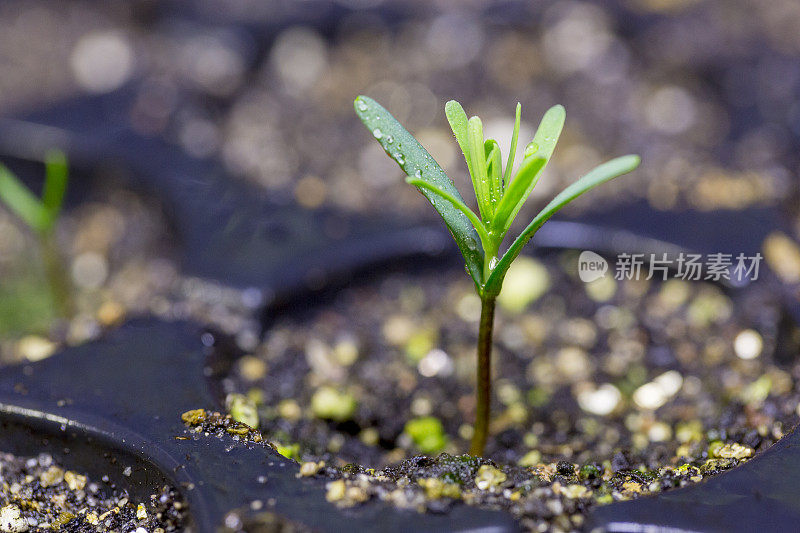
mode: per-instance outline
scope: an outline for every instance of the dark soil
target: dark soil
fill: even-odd
[[[568,252],[522,260],[519,281],[509,277],[510,294],[544,291],[530,303],[501,298],[495,335],[494,419],[486,459],[457,455],[467,449],[473,415],[474,343],[478,326],[472,285],[458,269],[428,270],[415,275],[390,273],[340,291],[303,313],[277,318],[254,353],[242,358],[224,384],[234,415],[255,425],[254,410],[263,433],[283,454],[303,462],[300,474],[330,476],[328,498],[346,507],[374,497],[438,513],[460,499],[470,504],[509,509],[529,529],[551,528],[568,530],[579,526],[588,507],[690,484],[737,465],[774,442],[797,421],[797,369],[776,359],[781,311],[763,285],[731,292],[709,282],[660,281],[580,282],[575,275],[576,254]],[[416,430],[407,422],[425,420]]]
[[[609,204],[640,197],[661,208],[689,206],[705,209],[775,204],[798,189],[790,177],[798,162],[796,151],[797,38],[792,25],[799,11],[794,0],[718,2],[711,0],[656,2],[510,2],[504,5],[449,3],[434,6],[424,1],[374,2],[385,15],[355,10],[332,25],[316,25],[306,6],[292,4],[258,13],[245,9],[234,12],[221,0],[193,1],[180,13],[82,0],[68,3],[35,1],[0,5],[0,48],[10,51],[0,58],[4,77],[0,82],[0,112],[41,107],[64,98],[93,92],[87,81],[99,41],[122,64],[130,53],[136,68],[124,69],[120,83],[138,77],[137,103],[131,114],[133,127],[148,135],[158,135],[195,156],[221,159],[230,174],[262,187],[275,197],[294,197],[307,207],[325,206],[363,212],[432,215],[352,114],[354,95],[367,93],[386,105],[455,177],[465,172],[441,111],[445,101],[454,97],[484,119],[492,134],[509,130],[516,101],[523,103],[523,138],[531,134],[543,110],[558,102],[568,109],[567,129],[548,176],[535,194],[555,192],[610,154],[641,153],[651,162],[621,182],[598,189],[587,202]],[[266,37],[282,18],[293,21],[271,38]],[[256,28],[252,33],[235,28],[237,23]],[[392,16],[393,11],[410,13],[405,19]],[[208,19],[192,20],[193,9]],[[785,78],[783,86],[763,81]],[[333,12],[337,4],[318,3]]]
[[[44,454],[29,458],[0,453],[0,531],[7,532],[42,531],[93,532],[110,531],[144,533],[162,533],[166,531],[181,531],[185,529],[187,507],[176,490],[167,486],[151,496],[149,501],[133,501],[123,489],[115,486],[104,477],[98,481],[57,465],[51,456]]]

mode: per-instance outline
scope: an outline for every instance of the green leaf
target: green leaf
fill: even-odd
[[[473,115],[468,122],[468,141],[472,168],[471,177],[481,217],[485,221],[490,220],[493,211],[490,198],[490,187],[485,156],[482,123],[479,117]]]
[[[445,106],[445,113],[450,126],[463,154],[468,167],[469,175],[473,176],[473,170],[470,158],[470,152],[468,138],[468,121],[466,113],[460,103],[454,100],[449,100]]]
[[[486,249],[491,241],[487,231],[481,220],[477,216],[463,201],[427,182],[422,179],[407,177],[406,182],[419,188],[431,191],[450,203],[456,208],[467,216],[480,237],[484,249]]]
[[[510,149],[507,163],[504,175],[504,187],[508,187],[512,175],[518,140],[521,120],[521,105],[518,101],[516,108],[515,115],[515,121],[512,136]]]
[[[49,213],[37,197],[4,165],[0,164],[0,197],[10,210],[26,223],[29,227],[38,232],[45,232],[49,230]]]
[[[559,194],[543,209],[536,215],[532,221],[511,245],[493,270],[484,288],[485,294],[494,295],[498,294],[502,285],[503,278],[514,259],[518,256],[522,249],[544,223],[556,212],[576,198],[597,186],[614,178],[633,171],[640,163],[639,155],[626,155],[607,162],[595,168],[578,180],[570,185]]]
[[[498,235],[504,236],[511,224],[513,211],[519,205],[520,201],[524,202],[527,193],[534,188],[546,163],[546,159],[539,157],[525,159],[520,169],[515,178],[507,188],[501,201],[497,208],[493,221],[493,228]]]
[[[59,150],[54,150],[47,153],[45,159],[45,180],[42,197],[42,203],[49,214],[51,228],[55,222],[60,212],[67,186],[68,178],[68,164],[65,154]]]
[[[541,157],[549,161],[553,153],[563,128],[566,116],[564,107],[561,105],[555,105],[545,113],[535,134],[532,143],[529,144],[528,149],[535,145],[535,151],[528,152],[526,148],[525,157]]]
[[[545,160],[544,165],[537,171],[542,172],[553,153],[563,128],[566,116],[564,107],[560,105],[555,105],[546,112],[543,117],[531,143],[526,147],[520,173],[530,159],[541,158]],[[538,180],[532,178],[524,193],[517,198],[517,202],[509,214],[503,221],[501,229],[504,234],[510,227],[519,211],[529,196]]]
[[[379,142],[390,157],[394,159],[409,177],[423,181],[463,203],[463,199],[454,184],[439,165],[418,141],[385,109],[372,99],[365,96],[359,96],[354,103],[355,111],[367,128]],[[479,237],[468,216],[449,202],[441,202],[438,194],[429,188],[416,187],[426,197],[441,216],[464,257],[467,269],[476,284],[481,287],[483,278],[483,251]]]
[[[503,195],[502,167],[500,150],[499,145],[495,139],[489,139],[484,142],[484,147],[487,169],[487,173],[489,177],[491,185],[491,194],[492,212],[494,213],[496,207]]]

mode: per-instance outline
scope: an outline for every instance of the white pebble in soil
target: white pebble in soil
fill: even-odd
[[[79,39],[72,53],[70,59],[70,65],[74,76],[79,85],[88,91],[96,93],[102,93],[109,92],[119,87],[129,79],[133,71],[134,63],[134,55],[131,44],[125,35],[117,31],[90,32]]]
[[[652,410],[657,409],[663,405],[673,396],[679,391],[683,383],[683,377],[676,371],[668,371],[636,389],[633,395],[633,399],[637,406],[643,409]]]
[[[452,360],[444,351],[437,349],[433,349],[418,363],[418,370],[420,374],[426,377],[433,377],[438,375],[445,376],[452,374],[454,367]]]
[[[26,519],[22,515],[21,509],[17,505],[11,504],[3,507],[0,511],[0,531],[7,533],[22,533],[29,530],[29,525]]]
[[[106,259],[100,254],[93,252],[86,252],[77,256],[72,262],[71,273],[73,280],[79,287],[87,289],[96,289],[103,285],[108,275],[108,267]]]
[[[608,383],[600,385],[597,389],[588,389],[580,391],[577,395],[577,399],[580,406],[583,410],[592,414],[603,416],[610,414],[616,407],[619,403],[621,399],[621,393],[613,384]]]
[[[28,335],[18,341],[17,346],[17,352],[28,361],[35,362],[46,358],[53,354],[58,345],[43,337],[35,335]]]
[[[736,354],[740,359],[749,360],[757,358],[761,354],[763,347],[763,341],[761,335],[757,332],[751,329],[747,329],[739,333],[734,340],[734,350]]]
[[[282,32],[277,38],[271,53],[272,66],[289,92],[302,92],[313,87],[316,82],[327,68],[328,64],[326,45],[321,36],[311,29],[296,27]]]

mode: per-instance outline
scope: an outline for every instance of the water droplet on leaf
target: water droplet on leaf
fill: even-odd
[[[527,147],[526,147],[524,156],[529,156],[535,153],[539,150],[539,145],[536,143],[531,142]]]
[[[382,132],[379,128],[375,128],[372,132],[373,135],[375,139],[380,139],[383,137],[383,133]]]
[[[358,109],[363,112],[367,110],[368,107],[366,103],[360,100],[359,101],[357,105],[358,105]]]

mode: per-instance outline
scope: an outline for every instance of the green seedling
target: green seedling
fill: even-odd
[[[259,418],[256,403],[250,398],[244,394],[230,393],[226,399],[226,405],[231,416],[235,421],[243,423],[256,430],[259,425]]]
[[[353,415],[358,407],[356,399],[350,394],[346,392],[341,392],[330,386],[321,386],[313,395],[311,401],[311,409],[313,414],[318,418],[332,420],[339,422],[343,422],[350,419]]]
[[[482,302],[478,347],[476,416],[470,453],[477,456],[483,453],[488,434],[491,388],[490,378],[492,334],[496,299],[501,289],[506,273],[525,245],[551,216],[580,195],[609,180],[632,171],[639,165],[640,159],[637,155],[628,155],[611,160],[595,168],[566,188],[541,210],[513,241],[503,254],[499,256],[500,248],[515,218],[534,188],[553,153],[565,121],[565,109],[559,105],[550,108],[544,115],[532,141],[525,147],[522,162],[515,172],[514,167],[521,117],[521,105],[517,104],[511,144],[504,168],[498,142],[492,139],[484,140],[481,119],[475,116],[468,119],[461,105],[455,101],[449,101],[445,107],[446,117],[464,156],[477,201],[478,214],[468,207],[453,182],[420,143],[382,106],[366,96],[359,96],[354,103],[356,113],[374,137],[407,175],[406,181],[418,189],[440,215],[464,257],[466,269]]]
[[[441,452],[447,446],[447,438],[442,423],[434,417],[427,416],[410,420],[405,424],[404,432],[410,437],[417,448],[424,453],[433,454]]]
[[[60,257],[54,238],[54,228],[60,214],[68,182],[68,163],[64,153],[55,149],[45,155],[45,180],[41,199],[30,191],[10,169],[0,163],[0,200],[37,235],[40,243],[45,269],[53,296],[54,302],[62,317],[70,317],[72,310],[72,291],[66,269]]]

